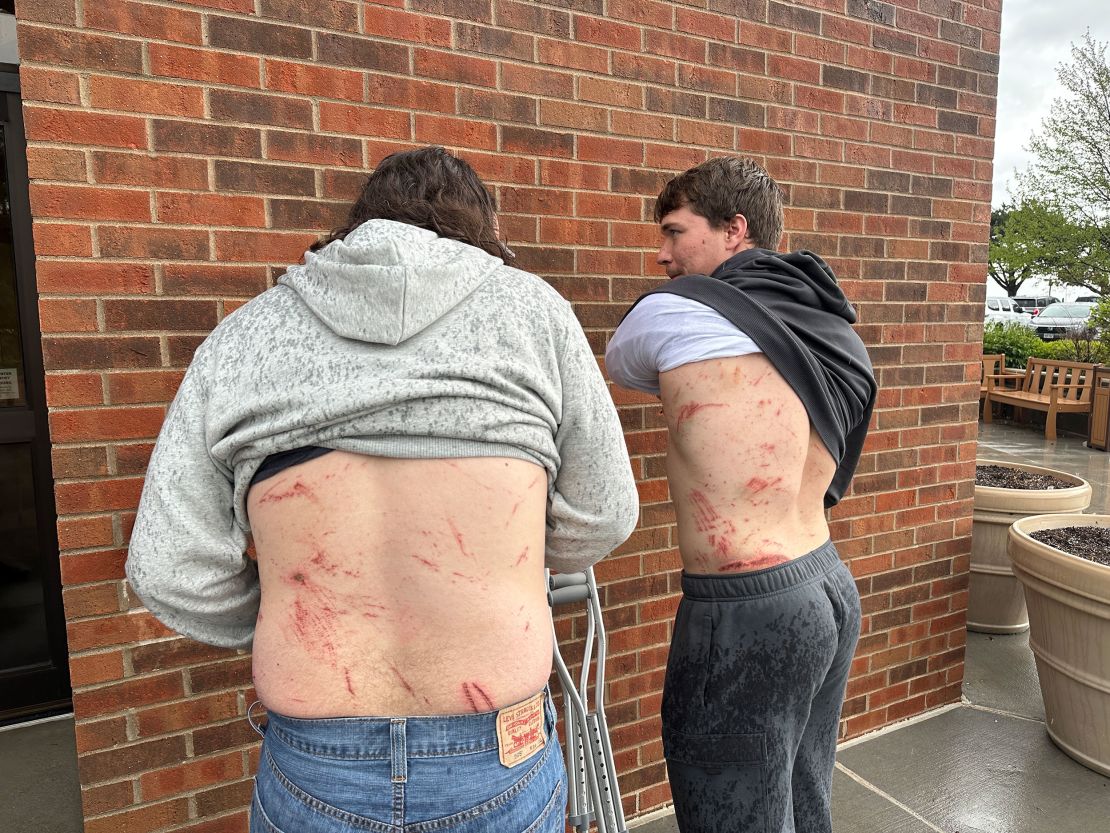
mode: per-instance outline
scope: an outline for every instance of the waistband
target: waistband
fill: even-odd
[[[831,539],[809,553],[785,563],[757,571],[716,575],[682,573],[682,588],[684,596],[689,599],[705,601],[739,599],[762,596],[794,587],[821,578],[842,563]]]
[[[413,717],[294,718],[269,711],[264,734],[310,754],[357,760],[390,759],[400,734],[403,738],[407,757],[442,757],[498,750],[497,721],[499,710],[471,714]],[[544,686],[545,728],[549,739],[555,731],[556,715],[549,688]]]

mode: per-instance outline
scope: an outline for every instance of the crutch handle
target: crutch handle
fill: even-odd
[[[555,573],[549,575],[549,582],[551,589],[558,589],[569,586],[588,585],[588,578],[586,572],[574,572],[572,573]]]
[[[549,604],[553,607],[558,605],[587,600],[590,596],[590,588],[585,585],[573,585],[549,590],[548,595]]]

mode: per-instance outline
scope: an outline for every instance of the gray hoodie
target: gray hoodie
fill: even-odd
[[[260,594],[256,565],[245,554],[249,524],[245,503],[251,478],[266,456],[307,445],[395,458],[511,457],[535,463],[548,471],[546,565],[558,571],[578,571],[596,562],[629,536],[638,515],[637,495],[616,412],[594,357],[568,303],[536,276],[507,266],[481,250],[410,225],[373,219],[291,268],[278,284],[227,317],[199,347],[164,422],[147,473],[126,565],[127,579],[151,612],[171,628],[200,641],[230,647],[250,646]]]

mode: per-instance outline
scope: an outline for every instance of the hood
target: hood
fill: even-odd
[[[397,345],[428,327],[460,303],[502,264],[501,260],[477,248],[458,241],[439,237],[434,232],[396,221],[376,219],[361,224],[341,240],[334,241],[317,252],[306,252],[304,264],[291,267],[277,282],[292,289],[327,326],[340,336],[367,342]]]
[[[819,309],[843,318],[850,323],[856,323],[856,314],[840,288],[832,271],[818,255],[805,250],[782,254],[755,247],[736,254],[719,266],[711,277],[727,277],[731,283],[739,288],[757,293],[761,290],[788,298],[809,309]]]

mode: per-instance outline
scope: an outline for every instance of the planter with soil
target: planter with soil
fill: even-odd
[[[1009,550],[1015,574],[1024,586],[1031,628],[1029,644],[1034,654],[1043,698],[1048,735],[1066,754],[1097,772],[1110,776],[1110,515],[1061,515],[1030,516],[1014,523],[1009,532]]]
[[[968,631],[1005,634],[1024,632],[1029,627],[1025,601],[1021,585],[1014,576],[1007,552],[1007,532],[1011,524],[1023,517],[1053,513],[1080,513],[1091,503],[1091,486],[1079,477],[1060,471],[1028,465],[989,460],[977,460],[973,505],[973,527],[967,624]]]

